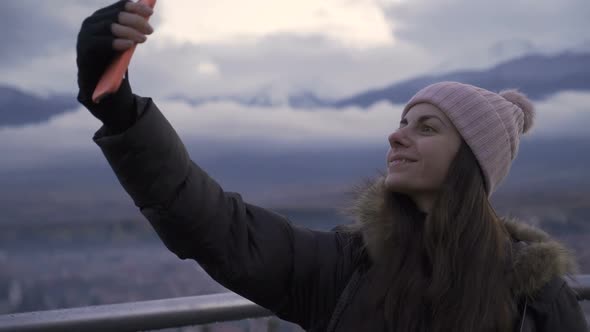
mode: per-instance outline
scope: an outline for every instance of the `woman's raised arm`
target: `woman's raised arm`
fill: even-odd
[[[349,234],[311,230],[291,224],[285,217],[263,208],[244,202],[239,194],[226,192],[191,159],[177,134],[150,98],[137,97],[138,121],[122,134],[109,135],[104,126],[95,134],[94,140],[101,149],[124,188],[170,250],[182,259],[194,259],[216,280],[227,288],[273,311],[281,318],[298,323],[305,328],[310,328],[327,320],[340,293],[354,270],[358,255],[352,242],[356,239]]]
[[[182,259],[194,259],[216,280],[227,288],[273,311],[280,317],[299,324],[306,329],[321,326],[329,318],[338,297],[355,268],[355,246],[349,245],[354,239],[350,234],[314,231],[293,225],[284,217],[265,209],[244,202],[239,194],[226,192],[191,159],[178,135],[151,99],[133,95],[127,76],[117,92],[95,104],[91,97],[100,76],[117,52],[123,51],[135,43],[145,42],[145,35],[153,31],[144,18],[152,12],[147,8],[128,1],[119,1],[95,12],[83,22],[77,39],[78,100],[104,124],[92,138],[102,151],[123,187],[169,249]]]

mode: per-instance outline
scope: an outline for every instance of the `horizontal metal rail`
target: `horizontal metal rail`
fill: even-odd
[[[12,314],[0,316],[0,332],[24,332],[41,331],[45,332],[84,331],[127,331],[152,330],[193,325],[198,325],[216,322],[271,316],[271,312],[233,293],[216,294],[117,304],[90,306],[86,307]]]
[[[233,293],[217,294],[138,302],[92,306],[86,307],[0,315],[0,332],[65,331],[127,331],[152,330],[193,325],[199,325],[217,322],[272,316],[271,312]],[[579,301],[590,300],[590,275],[576,275],[574,281],[567,279],[568,283],[577,294]]]

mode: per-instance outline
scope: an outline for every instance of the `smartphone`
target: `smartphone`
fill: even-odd
[[[102,99],[108,95],[116,92],[119,88],[124,78],[124,76],[127,70],[133,54],[137,45],[137,43],[130,48],[116,56],[106,69],[102,75],[93,93],[92,98],[93,102],[98,104]],[[138,0],[139,3],[147,4],[149,6],[153,9],[157,0]]]

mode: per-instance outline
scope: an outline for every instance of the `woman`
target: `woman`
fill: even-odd
[[[266,209],[243,202],[239,194],[226,192],[196,164],[190,158],[178,136],[151,99],[133,95],[127,78],[117,93],[94,105],[90,98],[99,76],[115,53],[144,40],[153,30],[142,16],[149,16],[152,10],[139,4],[122,1],[101,9],[85,20],[78,36],[77,51],[79,101],[104,123],[93,138],[106,157],[122,185],[169,249],[182,259],[194,259],[216,280],[229,289],[269,309],[281,318],[298,324],[308,331],[587,331],[587,324],[574,294],[562,277],[575,272],[575,261],[562,246],[540,230],[506,218],[497,217],[488,200],[507,173],[517,153],[520,135],[531,129],[535,111],[525,96],[514,90],[497,94],[474,86],[453,82],[441,82],[421,89],[405,107],[399,127],[389,137],[386,175],[362,188],[350,211],[357,223],[325,232],[306,229],[292,224],[285,218]]]

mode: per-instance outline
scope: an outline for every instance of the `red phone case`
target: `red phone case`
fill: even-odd
[[[122,82],[137,44],[135,44],[130,48],[116,56],[104,72],[95,89],[92,98],[93,102],[99,103],[101,99],[108,95],[116,92],[119,88]],[[146,4],[152,8],[155,6],[156,0],[140,0],[137,2]]]

